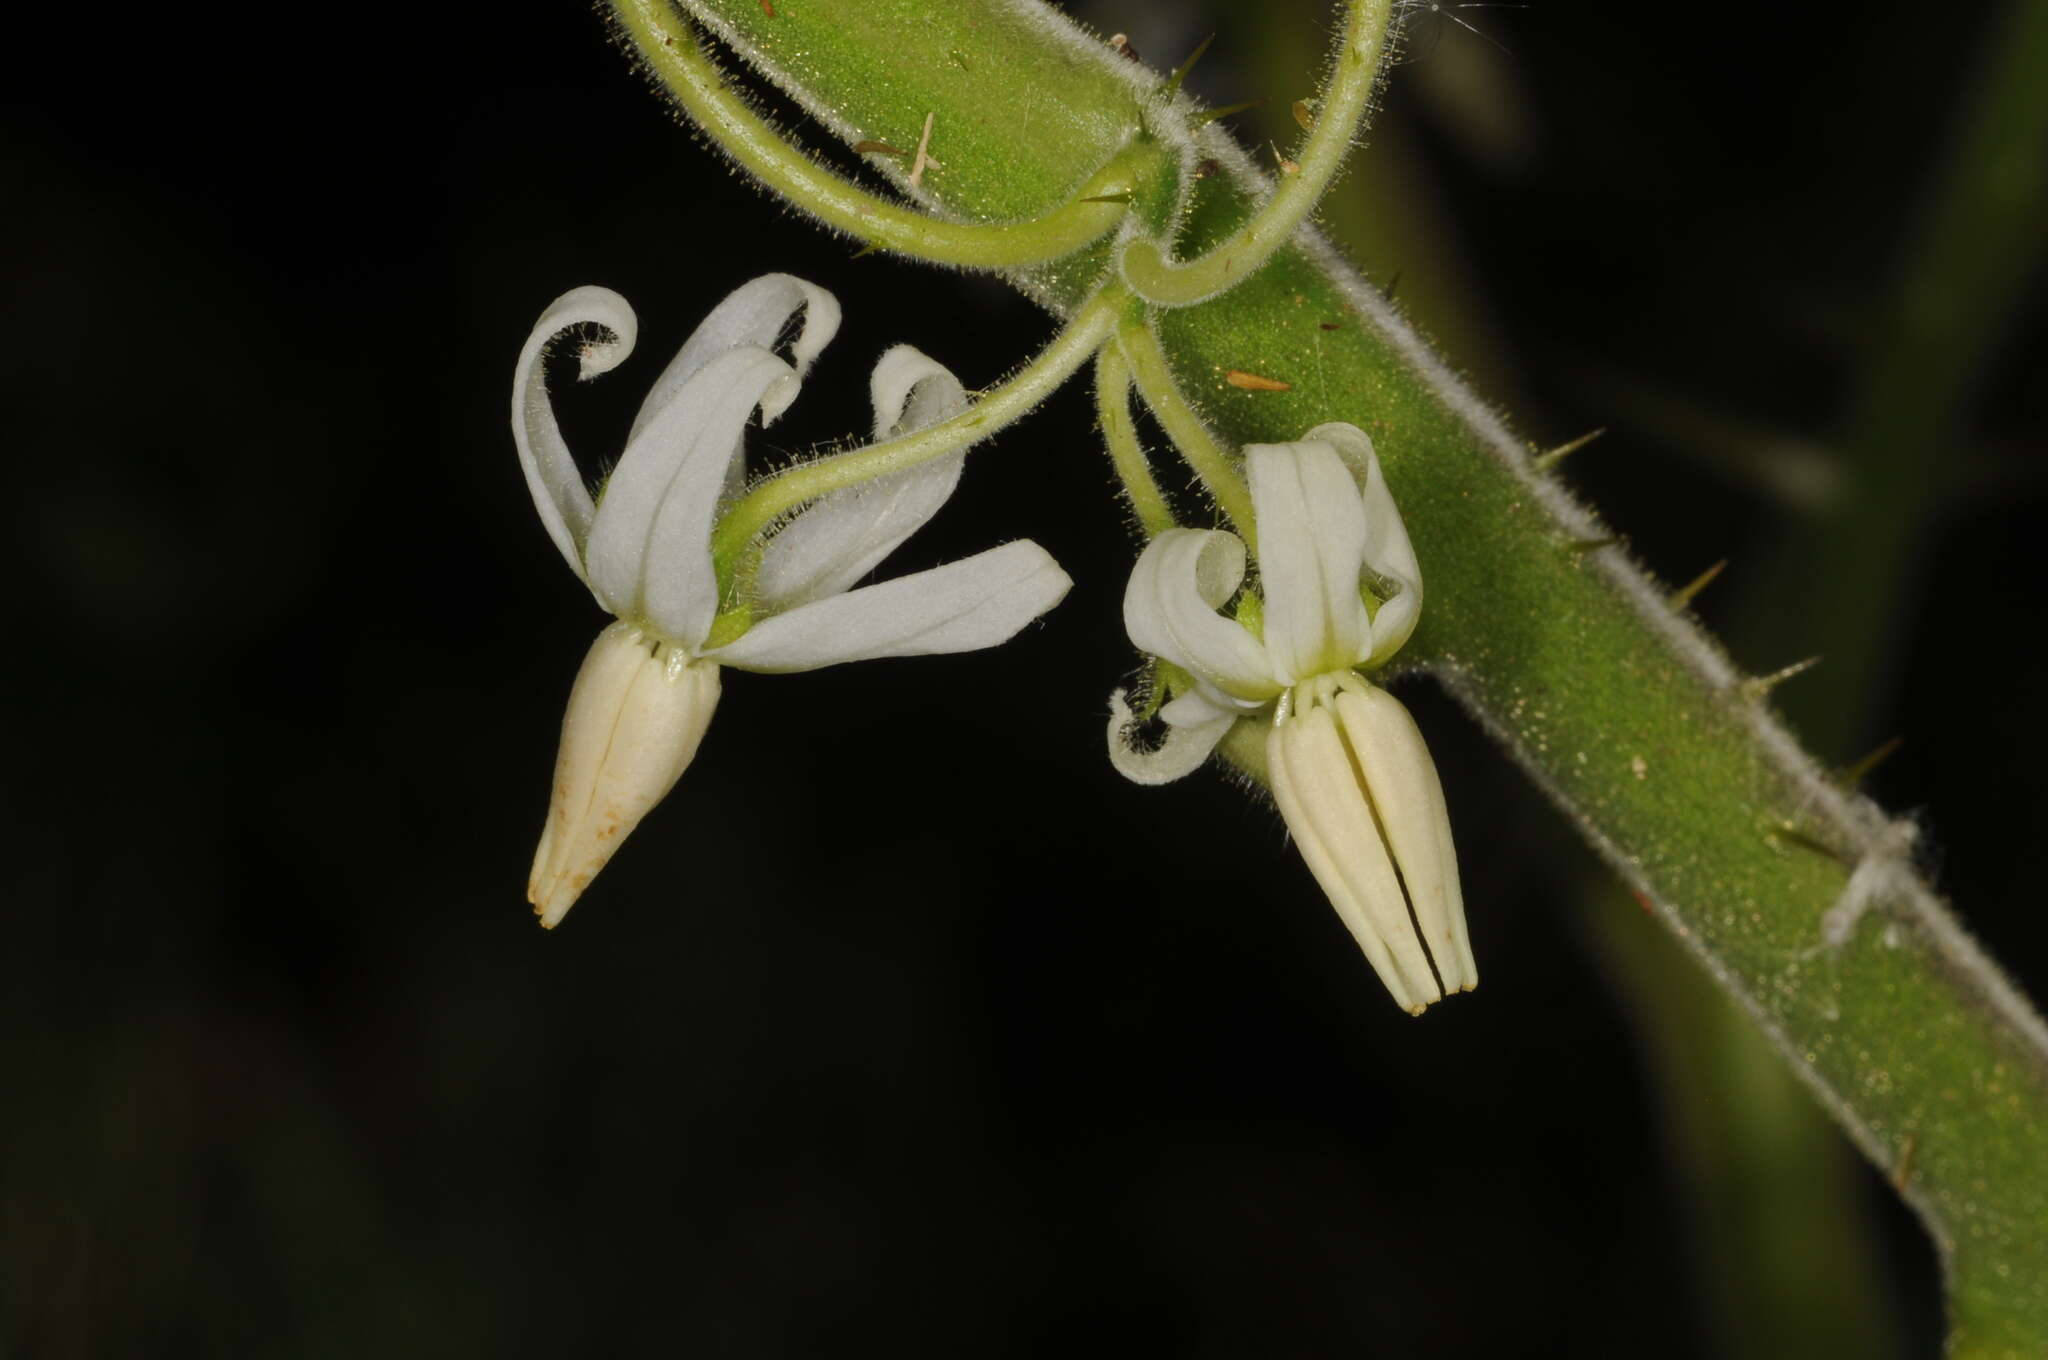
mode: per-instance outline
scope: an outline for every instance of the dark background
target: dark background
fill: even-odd
[[[1048,321],[999,285],[850,253],[745,187],[672,122],[582,4],[122,15],[20,40],[0,131],[5,446],[0,957],[0,1355],[1027,1354],[1108,1348],[1154,1354],[1721,1355],[1730,1343],[1667,1085],[1687,1052],[1648,1040],[1603,940],[1641,927],[1566,825],[1433,686],[1404,689],[1443,768],[1486,986],[1415,1021],[1392,1008],[1264,809],[1215,777],[1136,791],[1101,758],[1103,698],[1133,664],[1117,618],[1131,547],[1078,389],[975,456],[961,496],[902,557],[912,567],[1028,533],[1079,580],[1063,608],[1001,652],[764,678],[734,673],[697,764],[557,933],[536,930],[521,897],[569,679],[602,620],[540,531],[517,470],[505,415],[514,355],[547,300],[586,281],[619,288],[642,314],[642,351],[624,371],[560,403],[573,446],[615,451],[646,380],[716,298],[757,272],[792,270],[839,293],[848,322],[770,450],[863,429],[865,370],[887,343],[910,340],[983,385],[1043,340]],[[1417,249],[1365,253],[1541,444],[1613,426],[1570,470],[1654,570],[1675,582],[1732,557],[1701,607],[1757,671],[1798,659],[1772,638],[1799,542],[1824,518],[1777,486],[1787,462],[1856,481],[1841,410],[1996,6],[1800,5],[1745,10],[1541,0],[1526,10],[1462,10],[1511,52],[1421,12],[1377,144],[1402,155]],[[1864,714],[1823,753],[1843,762],[1895,732],[1908,740],[1872,788],[1928,826],[1937,877],[2022,983],[2048,987],[2038,876],[2044,411],[2038,260],[2018,257],[2011,310],[1942,457],[1968,487],[1930,504],[1896,573],[1841,559],[1795,570],[1873,575],[1895,599],[1888,649],[1784,690],[1795,720]],[[1244,131],[1281,137],[1291,49],[1319,45],[1322,10],[1273,3],[1250,15],[1135,1],[1088,11],[1163,67],[1212,27],[1223,34],[1196,83],[1216,103],[1273,94]],[[1900,1353],[1932,1355],[1939,1326],[1932,1254],[1871,1172],[1850,1184]]]

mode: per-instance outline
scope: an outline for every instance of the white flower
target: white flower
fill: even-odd
[[[558,429],[542,369],[549,345],[566,330],[589,326],[603,333],[580,351],[580,377],[587,380],[618,366],[634,348],[638,322],[623,297],[589,286],[564,294],[545,311],[523,347],[511,410],[520,459],[540,517],[571,568],[619,621],[602,632],[579,673],[566,716],[549,816],[527,890],[544,926],[556,925],[627,834],[670,789],[694,755],[717,701],[720,666],[766,672],[804,671],[858,659],[967,651],[998,645],[1058,602],[1072,583],[1046,552],[1031,541],[1016,541],[940,567],[856,589],[856,584],[933,515],[958,483],[964,456],[958,452],[819,499],[788,521],[763,544],[751,592],[742,600],[723,600],[710,544],[719,509],[743,485],[743,430],[757,408],[767,425],[794,401],[804,372],[837,330],[840,310],[830,293],[788,275],[771,274],[742,285],[714,309],[652,386],[601,496],[594,501]],[[914,349],[899,345],[882,356],[870,379],[878,441],[936,423],[965,409],[965,394],[951,372]],[[786,362],[772,348],[796,314],[803,314]]]
[[[1123,605],[1127,630],[1137,647],[1181,669],[1194,683],[1158,711],[1167,728],[1164,744],[1149,752],[1131,746],[1132,713],[1121,692],[1113,697],[1108,746],[1116,767],[1138,783],[1164,783],[1198,768],[1239,719],[1271,712],[1264,753],[1272,792],[1302,856],[1397,1003],[1412,1012],[1476,982],[1443,792],[1419,731],[1398,699],[1359,676],[1357,668],[1381,666],[1407,641],[1419,617],[1422,592],[1417,560],[1366,434],[1347,423],[1322,424],[1294,443],[1246,447],[1245,462],[1258,539],[1259,595],[1242,595],[1234,620],[1217,612],[1239,594],[1248,563],[1244,543],[1228,532],[1170,528],[1148,544],[1133,572]]]

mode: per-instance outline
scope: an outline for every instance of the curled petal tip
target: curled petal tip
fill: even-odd
[[[1131,707],[1125,690],[1119,689],[1111,694],[1106,746],[1111,764],[1124,778],[1141,785],[1159,785],[1182,778],[1204,764],[1235,722],[1235,715],[1224,711],[1193,712],[1188,715],[1196,720],[1165,725],[1163,741],[1156,747],[1145,747],[1137,741],[1138,720]]]
[[[607,334],[605,338],[586,341],[577,349],[578,369],[577,378],[579,382],[588,382],[614,369],[630,355],[632,349],[613,335]]]
[[[760,422],[763,428],[770,426],[793,404],[801,390],[801,378],[793,372],[778,379],[769,386],[759,401]]]

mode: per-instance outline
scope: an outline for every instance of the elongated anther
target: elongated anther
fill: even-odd
[[[693,759],[716,707],[720,691],[719,668],[652,639],[630,623],[618,622],[606,628],[592,647],[576,679],[563,724],[549,813],[529,877],[528,898],[544,927],[556,926],[643,818],[668,794]]]

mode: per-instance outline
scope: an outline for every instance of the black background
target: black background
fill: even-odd
[[[602,620],[536,524],[505,424],[514,355],[547,300],[587,281],[619,288],[641,311],[644,349],[623,372],[560,401],[573,446],[616,450],[645,381],[715,299],[754,273],[788,269],[838,292],[848,321],[769,450],[858,431],[872,357],[906,339],[982,385],[1041,342],[1049,322],[1000,285],[851,253],[744,186],[669,118],[582,4],[133,12],[21,37],[0,130],[6,453],[0,1042],[0,1354],[1016,1354],[1095,1349],[1198,1354],[1716,1354],[1643,1045],[1586,943],[1593,914],[1630,911],[1557,816],[1433,686],[1403,690],[1438,754],[1461,843],[1483,989],[1412,1021],[1391,1007],[1264,809],[1214,777],[1135,791],[1101,757],[1103,698],[1133,664],[1117,619],[1131,547],[1078,389],[976,455],[957,501],[902,557],[914,567],[1029,534],[1078,578],[1064,607],[1001,652],[729,681],[697,764],[557,933],[536,930],[521,897],[569,679]],[[1389,107],[1426,159],[1496,348],[1479,378],[1545,443],[1612,421],[1580,376],[1608,370],[1825,442],[1855,356],[1859,317],[1888,277],[1990,9],[1804,5],[1743,10],[1543,0],[1471,17],[1505,42],[1527,140],[1487,163],[1433,112],[1423,85],[1471,36],[1426,15]],[[1994,492],[1944,510],[1897,601],[1897,653],[1879,671],[1795,681],[1787,707],[1870,695],[1879,716],[1837,760],[1903,732],[1874,789],[1928,826],[1938,878],[2023,983],[2048,985],[2038,891],[2042,334],[2036,294],[1985,371],[1960,449],[1995,467]],[[1733,557],[1708,618],[1767,628],[1773,547],[1799,528],[1674,436],[1637,427],[1574,457],[1573,477],[1668,580]],[[1319,14],[1274,4],[1249,17],[1141,4],[1089,12],[1165,65],[1192,34],[1223,32],[1201,86],[1217,103],[1258,95],[1261,26],[1313,27]],[[1933,1257],[1872,1173],[1866,1190],[1910,1351],[1931,1353],[1938,1327]]]

